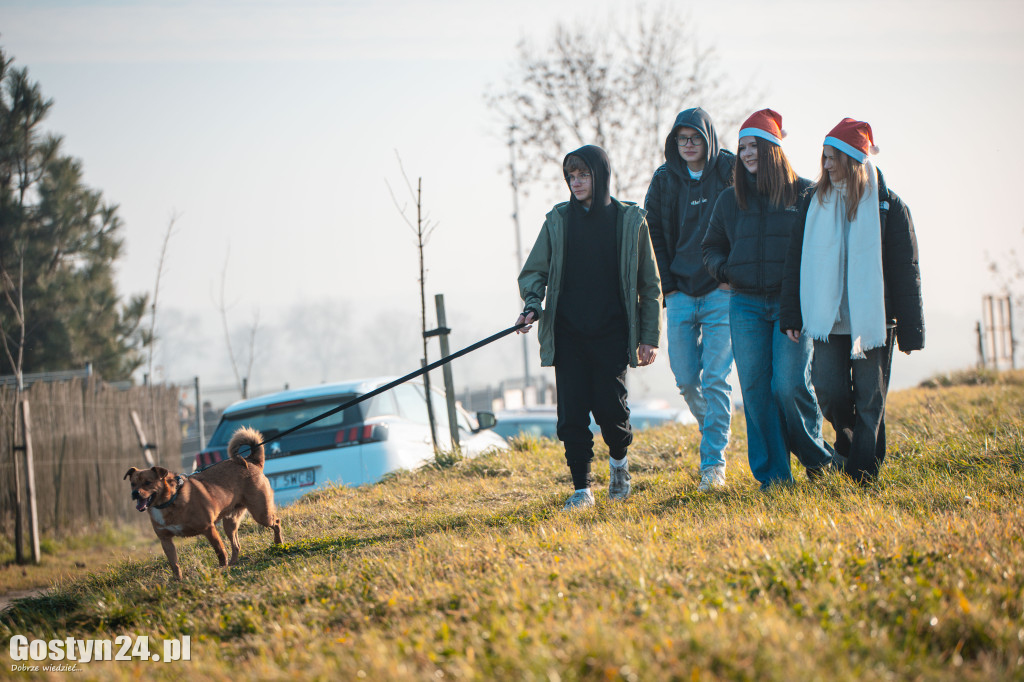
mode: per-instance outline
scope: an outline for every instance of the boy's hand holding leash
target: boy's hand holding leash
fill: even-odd
[[[524,313],[519,316],[515,324],[517,326],[523,324],[527,325],[518,330],[515,332],[519,334],[528,333],[532,328],[532,324],[536,319],[533,310]]]

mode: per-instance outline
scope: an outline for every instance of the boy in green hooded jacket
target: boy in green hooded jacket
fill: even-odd
[[[625,499],[631,491],[626,450],[632,441],[625,377],[627,366],[647,366],[655,360],[661,329],[661,283],[643,209],[630,202],[621,202],[610,196],[610,163],[603,149],[589,144],[565,156],[563,172],[571,193],[570,201],[557,204],[546,216],[545,222],[518,279],[524,309],[516,324],[527,324],[519,333],[527,333],[538,320],[541,366],[555,366],[558,416],[557,430],[573,480],[574,492],[564,505],[566,510],[594,505],[590,473],[593,456],[593,436],[589,428],[591,412],[610,451],[610,499]]]

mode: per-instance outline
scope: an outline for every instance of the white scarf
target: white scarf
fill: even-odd
[[[844,240],[844,228],[847,223],[845,205],[846,183],[835,185],[821,203],[816,195],[811,200],[806,220],[801,265],[800,301],[805,333],[817,340],[826,342],[838,316],[845,283],[848,293],[852,347],[851,358],[859,359],[865,358],[865,351],[884,346],[886,339],[886,325],[877,176],[873,165],[867,160],[868,187],[861,198],[855,219],[849,223],[849,238]]]

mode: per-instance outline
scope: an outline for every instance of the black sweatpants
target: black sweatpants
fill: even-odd
[[[888,329],[886,345],[867,351],[863,359],[851,359],[851,335],[830,335],[827,343],[815,341],[812,368],[812,379],[823,416],[830,422],[836,433],[835,452],[847,459],[845,470],[855,481],[864,482],[875,479],[886,455],[885,406],[889,383],[895,334],[893,329]]]
[[[555,333],[555,366],[557,397],[557,433],[565,448],[565,455],[576,489],[589,488],[591,463],[593,459],[593,435],[590,429],[590,414],[592,413],[613,458],[621,460],[632,441],[625,377],[628,364],[627,335],[625,330],[597,337],[575,334],[560,326]]]

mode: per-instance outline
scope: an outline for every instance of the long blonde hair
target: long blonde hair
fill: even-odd
[[[844,152],[834,147],[830,147],[834,153],[833,160],[842,170],[842,175],[847,189],[845,199],[847,220],[852,221],[856,218],[859,203],[865,192],[868,184],[867,165],[859,162]],[[817,186],[816,195],[820,204],[824,205],[825,199],[833,189],[833,187],[829,174],[825,169],[826,156],[823,149],[821,160],[821,168]]]

